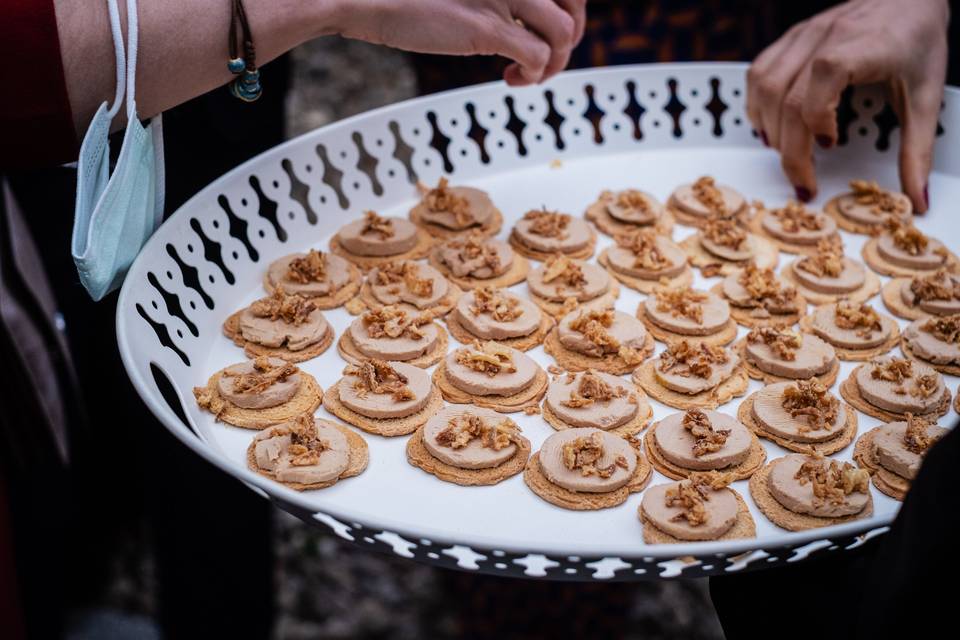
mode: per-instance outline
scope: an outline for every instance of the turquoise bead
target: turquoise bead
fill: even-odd
[[[240,58],[233,58],[228,61],[228,69],[231,73],[236,74],[240,74],[246,70],[246,64],[244,59]]]

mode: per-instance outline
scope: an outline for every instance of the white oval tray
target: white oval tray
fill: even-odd
[[[371,463],[365,474],[320,491],[297,493],[247,470],[244,453],[254,432],[216,423],[196,406],[191,391],[215,371],[245,357],[221,332],[226,315],[263,295],[260,282],[267,263],[279,256],[313,247],[325,249],[332,232],[367,209],[402,217],[416,200],[415,179],[432,184],[443,174],[488,191],[507,217],[501,238],[524,211],[544,205],[580,216],[602,189],[637,186],[665,199],[674,187],[706,173],[772,205],[792,197],[774,152],[763,148],[752,134],[744,112],[745,65],[733,64],[632,66],[564,73],[543,86],[515,89],[496,83],[404,102],[324,127],[274,148],[219,178],[179,209],[149,241],[126,278],[117,309],[118,342],[129,376],[152,412],[189,448],[306,521],[328,525],[340,536],[366,546],[441,565],[509,575],[583,580],[705,575],[773,565],[854,545],[888,525],[900,505],[874,490],[875,513],[870,519],[814,531],[791,533],[776,528],[753,506],[745,481],[734,485],[750,505],[759,535],[751,540],[654,546],[644,544],[636,511],[639,494],[615,509],[576,513],[552,506],[530,492],[519,475],[493,487],[465,488],[442,482],[406,463],[403,438],[369,437]],[[841,146],[817,158],[822,202],[859,176],[895,187],[898,129],[880,94],[863,91],[843,101]],[[960,146],[951,124],[960,120],[960,91],[948,90],[930,190],[934,208],[918,225],[960,249],[959,221],[950,203],[960,201]],[[343,363],[334,349],[303,365],[325,388],[339,378]],[[540,416],[515,416],[535,448],[553,431]],[[624,287],[616,308],[633,314],[642,296]],[[339,335],[351,321],[345,309],[325,312]],[[857,257],[864,238],[845,234],[848,253]],[[540,347],[530,353],[544,367],[553,361]],[[770,459],[786,453],[774,444],[764,443]],[[861,433],[879,422],[860,415]],[[656,420],[673,411],[654,402]],[[678,225],[673,237],[681,239],[692,231]],[[735,415],[739,399],[721,408]],[[835,457],[849,460],[852,445]],[[841,381],[853,367],[843,362]],[[602,235],[599,250],[611,242]]]

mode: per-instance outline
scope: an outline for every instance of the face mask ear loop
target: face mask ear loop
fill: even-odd
[[[136,69],[138,45],[138,9],[136,0],[127,0],[127,18],[128,26],[126,88],[127,94],[126,98],[127,114],[128,120],[136,117],[135,96]]]
[[[126,58],[123,39],[117,0],[107,0],[107,3],[116,59],[116,76],[117,82],[114,101],[109,108],[107,114],[111,120],[116,116],[123,101],[126,82]]]

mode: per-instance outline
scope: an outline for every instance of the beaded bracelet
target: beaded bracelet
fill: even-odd
[[[230,72],[237,76],[230,85],[230,91],[232,95],[246,102],[256,101],[262,95],[262,89],[259,70],[256,65],[255,49],[251,32],[242,0],[231,0],[232,6],[231,24],[229,35],[229,59],[227,65]],[[243,50],[242,58],[239,54],[241,46]]]

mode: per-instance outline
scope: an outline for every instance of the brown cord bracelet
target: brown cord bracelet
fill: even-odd
[[[252,102],[258,99],[262,93],[259,70],[256,65],[256,53],[252,34],[242,0],[230,0],[232,5],[228,47],[230,57],[227,65],[230,72],[237,76],[230,85],[231,94],[246,102]]]

